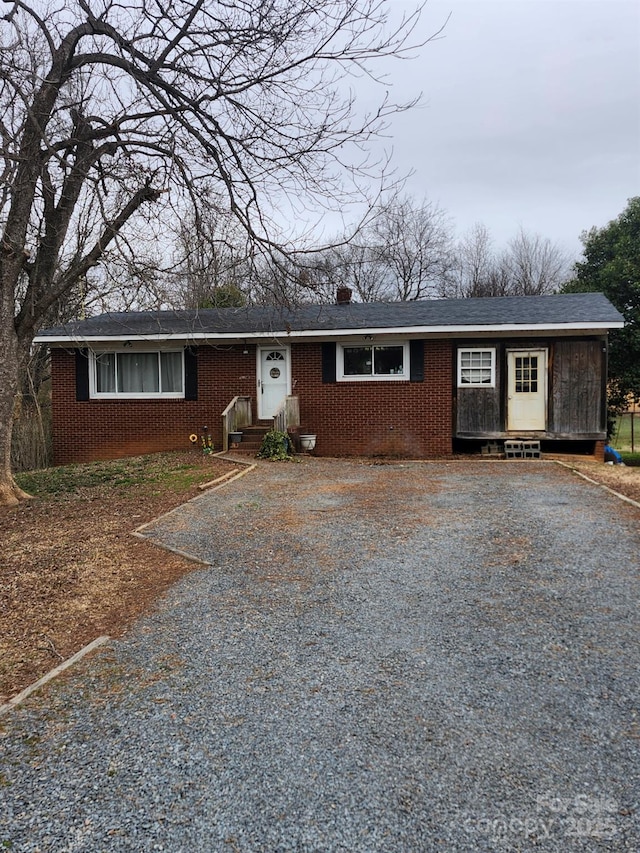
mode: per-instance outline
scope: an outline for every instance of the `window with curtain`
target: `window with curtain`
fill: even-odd
[[[126,350],[113,352],[97,352],[93,354],[93,396],[98,397],[184,397],[184,360],[182,351],[158,351],[144,352]]]

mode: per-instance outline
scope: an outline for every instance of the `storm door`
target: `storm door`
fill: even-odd
[[[258,406],[260,419],[268,419],[273,417],[279,409],[285,398],[289,393],[289,368],[288,363],[289,353],[286,348],[259,349]]]

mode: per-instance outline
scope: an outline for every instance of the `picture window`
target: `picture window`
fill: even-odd
[[[128,398],[151,397],[167,397],[180,398],[184,397],[184,360],[182,351],[111,351],[94,353],[91,361],[92,371],[92,397],[121,397]]]

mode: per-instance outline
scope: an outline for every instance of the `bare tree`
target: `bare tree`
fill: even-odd
[[[456,275],[446,295],[454,297],[477,297],[503,295],[506,284],[497,273],[500,265],[496,263],[496,258],[492,245],[492,240],[488,229],[482,223],[478,223],[459,241],[456,252],[457,258]]]
[[[490,233],[484,225],[477,223],[471,231],[460,240],[456,248],[457,264],[453,287],[448,289],[447,295],[462,297],[513,296],[540,295],[556,292],[567,278],[570,268],[569,257],[563,250],[548,239],[540,236],[527,234],[523,229],[509,242],[506,249],[499,253],[494,250]]]
[[[196,309],[201,308],[238,307],[248,303],[251,284],[252,260],[251,242],[236,220],[203,203],[200,210],[195,210],[179,222],[175,245],[176,262],[174,266],[164,270],[165,287],[164,301],[175,307]]]
[[[320,284],[319,291],[330,300],[335,298],[336,291],[339,286],[346,286],[351,289],[356,300],[360,302],[380,301],[388,297],[385,273],[375,249],[370,240],[370,234],[365,231],[355,236],[353,240],[321,253],[320,261],[315,265],[311,274]]]
[[[449,277],[454,269],[455,261],[452,245],[452,229],[446,214],[436,205],[425,200],[418,204],[411,196],[402,196],[396,193],[372,209],[367,221],[350,240],[336,240],[333,248],[321,253],[317,269],[322,268],[324,280],[349,286],[359,301],[366,302],[386,300],[408,301],[443,295]]]
[[[541,295],[556,292],[567,279],[570,271],[570,257],[549,239],[536,234],[528,234],[521,228],[518,233],[509,243],[505,261],[511,283],[511,290],[514,295]]]
[[[452,237],[452,227],[445,212],[435,204],[424,200],[418,204],[412,197],[396,195],[382,206],[372,225],[372,249],[382,274],[388,298],[405,301],[429,298],[442,295],[445,290],[448,277],[453,268]]]
[[[160,237],[169,217],[182,217],[204,188],[239,222],[250,240],[269,250],[277,245],[267,203],[279,198],[310,206],[312,202],[343,206],[371,173],[369,163],[355,169],[350,146],[359,150],[384,127],[385,117],[400,108],[384,99],[373,113],[360,114],[347,83],[359,74],[375,78],[373,63],[382,57],[399,56],[407,50],[420,10],[391,27],[385,0],[235,0],[182,0],[168,5],[135,0],[123,5],[106,0],[76,0],[52,5],[39,0],[0,0],[0,132],[0,502],[12,503],[25,496],[11,477],[9,457],[13,410],[20,365],[26,362],[33,335],[51,306],[87,279],[108,251],[134,240],[136,226]]]

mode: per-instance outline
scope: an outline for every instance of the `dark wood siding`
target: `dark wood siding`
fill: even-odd
[[[605,368],[606,344],[604,340],[595,339],[578,341],[566,340],[557,340],[553,347],[553,360],[550,373],[551,380],[548,430],[558,435],[577,436],[586,434],[590,435],[605,431],[606,425],[603,421],[603,372]]]
[[[454,350],[457,367],[457,348],[496,347],[496,388],[457,388],[457,368],[453,378],[454,387],[456,436],[460,438],[507,438],[511,435],[506,428],[506,370],[505,349],[516,348],[547,349],[549,354],[548,371],[548,413],[546,430],[525,433],[533,437],[556,439],[605,439],[606,433],[606,338],[515,339],[499,343],[486,341],[458,341]]]
[[[496,380],[494,388],[470,387],[456,389],[457,401],[457,434],[461,436],[488,435],[500,432],[503,428],[502,395],[503,357],[500,345],[484,342],[463,343],[455,349],[455,371],[454,382],[457,387],[457,352],[459,348],[496,348]]]

